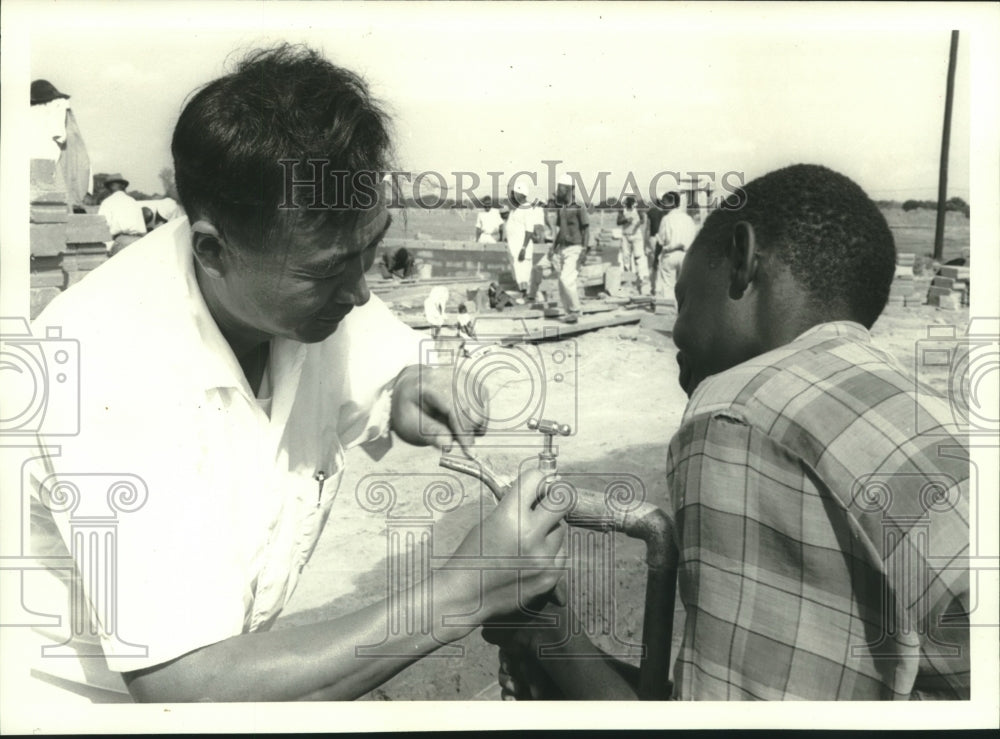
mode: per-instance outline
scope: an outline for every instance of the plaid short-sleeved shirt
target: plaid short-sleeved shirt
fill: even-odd
[[[968,556],[969,459],[967,439],[948,431],[955,423],[946,402],[903,372],[892,358],[872,346],[868,332],[859,323],[841,322],[817,325],[791,343],[705,380],[691,397],[680,429],[670,443],[667,470],[680,556],[679,587],[687,618],[675,670],[675,699],[761,699],[856,700],[969,697]],[[916,426],[919,407],[922,419],[937,419],[939,427]]]

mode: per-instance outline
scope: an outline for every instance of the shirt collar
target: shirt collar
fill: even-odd
[[[197,281],[194,264],[189,221],[185,216],[162,226],[157,231],[171,230],[173,243],[173,256],[176,261],[175,274],[179,276],[177,286],[188,309],[188,320],[178,339],[186,344],[179,349],[191,358],[191,381],[204,390],[219,388],[237,388],[253,401],[254,396],[247,382],[242,368],[211,314]],[[274,397],[288,389],[289,384],[296,387],[306,350],[304,343],[278,337],[271,342],[272,385]]]
[[[794,343],[804,342],[811,344],[837,337],[842,337],[870,344],[871,338],[869,331],[862,324],[852,321],[834,321],[815,325],[803,332],[795,339]]]

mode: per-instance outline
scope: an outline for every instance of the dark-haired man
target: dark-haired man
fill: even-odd
[[[502,556],[517,552],[534,557],[530,574],[510,569],[484,572],[447,566],[383,601],[339,618],[271,632],[326,524],[343,473],[345,449],[362,444],[377,459],[395,435],[412,444],[467,447],[484,424],[486,408],[456,409],[448,375],[418,369],[420,336],[395,319],[364,281],[392,219],[373,185],[387,168],[387,119],[360,78],[307,49],[286,46],[253,53],[234,71],[194,93],[179,117],[172,143],[177,188],[188,218],[169,222],[54,300],[36,322],[36,327],[58,326],[81,347],[80,433],[44,450],[32,472],[40,540],[56,526],[82,573],[84,601],[74,598],[74,621],[92,608],[105,659],[138,701],[354,699],[421,657],[473,630],[468,613],[485,617],[514,607],[520,592],[546,593],[557,576],[536,568],[559,561],[559,516],[536,506],[533,495],[509,495],[457,548],[454,563],[482,552]],[[114,512],[113,580],[107,581],[74,536],[79,516],[108,514]],[[413,632],[389,628],[389,603],[433,627]],[[334,196],[306,178],[317,160],[341,177]],[[362,657],[356,649],[382,641],[387,658]],[[66,480],[80,489],[73,506],[65,505]],[[463,614],[462,625],[442,625],[446,614]],[[342,207],[310,207],[318,195],[327,205],[335,196]],[[291,193],[285,164],[294,163]],[[471,428],[459,420],[479,416]]]
[[[698,230],[697,224],[683,206],[683,196],[678,192],[671,192],[664,196],[664,206],[667,212],[660,221],[654,240],[654,246],[656,257],[656,295],[672,299],[677,279],[684,257],[685,251],[693,242]]]
[[[946,402],[914,382],[889,355],[873,346],[868,332],[887,302],[896,254],[891,233],[876,205],[849,179],[821,166],[797,165],[767,174],[745,186],[745,208],[717,210],[709,217],[684,260],[676,290],[678,315],[674,330],[680,382],[690,401],[667,453],[667,481],[679,555],[679,591],[686,613],[682,643],[674,669],[674,699],[969,699],[969,460],[966,439],[958,434]],[[563,630],[542,628],[513,631],[497,627],[486,638],[503,645],[501,684],[514,696],[538,695],[543,675],[554,682],[547,697],[634,698],[635,688],[626,671],[593,648],[585,637],[569,639],[553,656],[536,660],[538,646],[560,642]]]

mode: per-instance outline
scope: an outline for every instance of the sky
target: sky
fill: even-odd
[[[69,95],[96,172],[120,171],[147,194],[163,190],[158,173],[170,164],[169,136],[188,93],[229,69],[236,51],[282,40],[307,42],[323,51],[332,61],[360,72],[394,115],[399,164],[404,170],[444,172],[450,186],[457,170],[477,172],[489,192],[487,172],[546,171],[545,160],[559,160],[558,171],[577,170],[588,183],[607,170],[608,194],[616,195],[631,171],[642,189],[660,171],[742,172],[747,180],[785,164],[803,161],[825,164],[854,178],[875,199],[935,198],[936,194],[949,40],[948,26],[883,22],[880,27],[807,16],[798,28],[770,20],[758,10],[651,3],[467,4],[218,3],[147,3],[88,8],[83,23],[56,16],[33,27],[30,42],[30,76],[48,79]],[[960,42],[950,152],[950,194],[969,199],[970,44]],[[546,196],[544,178],[534,195]]]

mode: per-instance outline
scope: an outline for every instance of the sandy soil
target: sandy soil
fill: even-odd
[[[665,448],[681,417],[686,399],[678,386],[673,347],[669,340],[636,326],[599,330],[576,338],[527,348],[535,365],[523,360],[520,373],[502,367],[489,379],[495,411],[508,410],[513,421],[529,396],[544,386],[544,417],[572,424],[575,432],[559,444],[560,471],[577,475],[584,486],[601,490],[609,480],[632,474],[641,481],[645,498],[665,506]],[[352,450],[330,521],[297,590],[276,629],[339,616],[384,597],[390,577],[386,550],[394,532],[407,525],[433,531],[433,556],[446,556],[492,503],[475,482],[440,469],[435,451],[399,443],[377,464],[360,450]],[[373,700],[496,699],[496,649],[482,641],[477,630],[458,644],[412,666],[365,697]],[[613,537],[613,576],[601,590],[582,589],[593,620],[588,631],[600,645],[634,661],[630,645],[640,638],[645,574],[642,543],[618,536]],[[914,368],[918,340],[927,336],[927,326],[952,324],[961,332],[968,320],[968,311],[942,311],[933,306],[888,308],[872,331],[875,343],[892,353],[905,367]],[[510,436],[491,432],[481,441],[479,454],[497,470],[511,475],[523,460],[532,461],[541,441],[537,434]],[[424,504],[424,493],[430,483],[443,480],[461,492],[442,512]],[[391,508],[378,508],[366,496],[373,482],[390,484],[397,498]],[[947,372],[918,368],[922,378],[941,391],[948,391]],[[544,380],[523,371],[522,367],[544,365]],[[615,606],[601,611],[594,606],[604,598]],[[675,634],[679,632],[682,616],[675,618]]]

